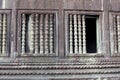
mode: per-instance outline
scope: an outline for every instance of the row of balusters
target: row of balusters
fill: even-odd
[[[55,15],[53,14],[30,14],[29,17],[29,25],[31,26],[30,35],[30,51],[33,53],[50,53],[54,53],[54,30],[55,24],[54,19],[55,21]],[[76,53],[80,54],[82,53],[86,53],[86,37],[85,15],[74,14],[70,14],[69,17],[69,51],[71,54]],[[0,14],[0,53],[2,54],[6,53],[6,48],[7,42],[6,44],[7,34],[7,14]],[[119,15],[115,15],[114,17],[113,15],[114,29],[114,52],[116,53],[120,52],[120,17]],[[25,46],[26,48],[26,32],[28,28],[26,27],[29,27],[27,23],[28,23],[27,18],[27,14],[22,14],[21,19],[21,51],[23,54],[26,53]]]
[[[114,25],[113,23],[114,29],[113,27],[114,33],[113,32],[114,37],[114,53],[120,53],[120,15],[114,15],[113,17],[113,21]]]
[[[69,53],[72,54],[82,54],[86,53],[86,30],[85,19],[85,15],[75,14],[70,14],[69,17]]]
[[[0,14],[0,54],[6,54],[7,40],[6,42],[7,38],[7,14]]]
[[[30,14],[29,17],[29,25],[31,26],[31,30],[29,34],[30,34],[30,51],[33,53],[50,53],[54,53],[54,37],[55,19],[55,15],[53,14]],[[75,14],[71,14],[68,16],[69,20],[69,51],[71,54],[76,53],[80,54],[82,53],[86,53],[86,37],[85,15]],[[6,53],[6,49],[7,43],[6,44],[7,34],[7,14],[0,14],[0,53],[2,54]],[[114,35],[114,52],[116,53],[120,52],[120,15],[115,15],[114,17],[113,15]],[[26,48],[26,32],[29,26],[28,25],[27,14],[22,14],[21,17],[21,47],[21,51],[23,54],[26,53],[25,46]]]
[[[30,42],[28,43],[31,43],[29,45],[30,53],[37,54],[53,54],[54,52],[54,36],[55,32],[54,34],[55,24],[55,15],[51,13],[51,14],[49,13],[47,14],[22,14],[21,17],[21,32],[22,30],[21,35],[21,50],[22,54],[25,54],[26,52],[26,43]],[[29,32],[29,40],[26,40],[27,32],[28,30]]]

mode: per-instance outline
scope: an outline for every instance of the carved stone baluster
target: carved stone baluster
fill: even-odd
[[[26,34],[25,36],[26,30],[26,18],[25,14],[22,14],[22,31],[21,35],[22,33],[21,42],[21,46],[22,54],[26,53],[25,52],[25,38]]]
[[[46,14],[45,17],[45,35],[44,42],[45,50],[45,54],[48,54],[49,53],[48,44],[48,16],[50,15]]]
[[[120,54],[120,16],[117,16],[117,28],[118,32],[117,30],[118,40],[118,51]]]
[[[69,15],[70,18],[69,23],[70,21],[69,28],[69,37],[70,39],[69,38],[70,46],[70,54],[73,54],[73,30],[72,19],[72,15]]]
[[[116,16],[113,16],[113,24],[114,28],[113,26],[114,32],[114,52],[117,53],[118,52],[117,47],[118,46],[117,41],[117,33],[116,20]]]
[[[77,38],[78,40],[77,33],[77,15],[74,15],[74,52],[77,53],[78,53],[78,41]]]
[[[39,15],[37,14],[35,14],[35,54],[38,54],[39,50],[39,34],[38,36],[39,32],[39,30],[38,32],[39,28],[39,24],[38,19]]]
[[[2,14],[0,14],[0,53],[2,53]]]
[[[49,37],[49,47],[51,55],[53,53],[54,53],[53,49],[54,51],[54,47],[52,46],[54,46],[53,41],[54,43],[54,26],[53,21],[54,23],[54,17],[53,19],[54,15],[52,14],[50,14],[50,24]]]
[[[82,44],[81,31],[81,15],[78,15],[78,25],[79,37],[79,54],[83,53],[82,52]]]
[[[43,32],[44,20],[43,22],[44,15],[42,14],[40,14],[40,54],[43,54],[44,51],[42,50],[44,50],[43,45],[44,37],[43,36]]]
[[[83,37],[83,53],[86,53],[86,32],[85,19],[85,15],[82,15],[82,25]]]
[[[33,14],[31,15],[30,16],[30,20],[31,24],[30,22],[31,27],[30,38],[30,52],[33,53],[34,53],[34,45],[35,47],[34,42],[35,42],[34,39],[34,28],[35,30],[34,26],[35,28],[34,21],[34,14]]]
[[[6,42],[7,36],[6,38],[7,30],[7,14],[3,14],[3,27],[2,40],[2,52],[3,54],[6,53]]]

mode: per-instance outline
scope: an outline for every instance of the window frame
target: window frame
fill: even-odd
[[[17,9],[17,15],[18,13],[17,17],[18,15],[17,22],[18,20],[17,26],[18,24],[17,28],[17,32],[18,30],[17,35],[17,45],[16,43],[17,47],[17,51],[18,53],[17,57],[54,57],[58,56],[58,10],[56,9],[53,10],[49,9],[35,9],[37,10],[33,9]],[[55,55],[21,55],[21,50],[20,52],[21,46],[20,47],[21,43],[21,14],[24,14],[22,13],[28,14],[41,13],[45,14],[43,13],[47,14],[45,13],[51,13],[55,14],[55,20],[56,18],[55,25],[54,31],[55,29],[54,34],[55,32],[54,38],[55,36],[54,41],[54,50],[55,48],[54,52],[55,50]]]
[[[120,12],[118,11],[109,11],[109,19],[110,33],[110,52],[111,52],[110,56],[113,57],[120,57],[120,53],[115,53],[114,50],[114,28],[113,30],[114,26],[114,17],[113,19],[114,16],[119,15],[120,17]]]
[[[11,39],[11,34],[10,36],[11,32],[11,17],[12,19],[11,12],[13,10],[9,9],[3,9],[5,10],[1,9],[0,10],[0,14],[7,14],[7,21],[6,28],[7,26],[6,38],[7,36],[6,43],[6,53],[1,55],[0,53],[0,57],[10,57],[11,53],[11,48],[10,47],[11,43],[10,45]]]
[[[77,57],[75,56],[84,57],[104,57],[105,54],[102,52],[102,47],[103,49],[102,45],[103,47],[102,42],[103,35],[102,32],[103,28],[102,24],[103,26],[102,18],[103,20],[103,15],[102,11],[95,11],[91,10],[93,11],[89,10],[91,11],[77,10],[66,10],[64,11],[65,17],[65,37],[66,35],[65,40],[65,54],[66,52],[65,56],[68,57]],[[98,15],[99,17],[97,20],[97,25],[96,23],[97,31],[96,30],[97,35],[96,37],[97,39],[97,53],[91,53],[77,54],[69,54],[68,43],[68,15],[71,14],[75,14],[90,15]],[[100,45],[99,49],[98,50],[98,45]]]

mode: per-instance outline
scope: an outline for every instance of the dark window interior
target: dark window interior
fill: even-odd
[[[87,53],[96,53],[97,51],[97,42],[96,29],[97,16],[86,16],[85,23],[86,21],[86,43]]]

